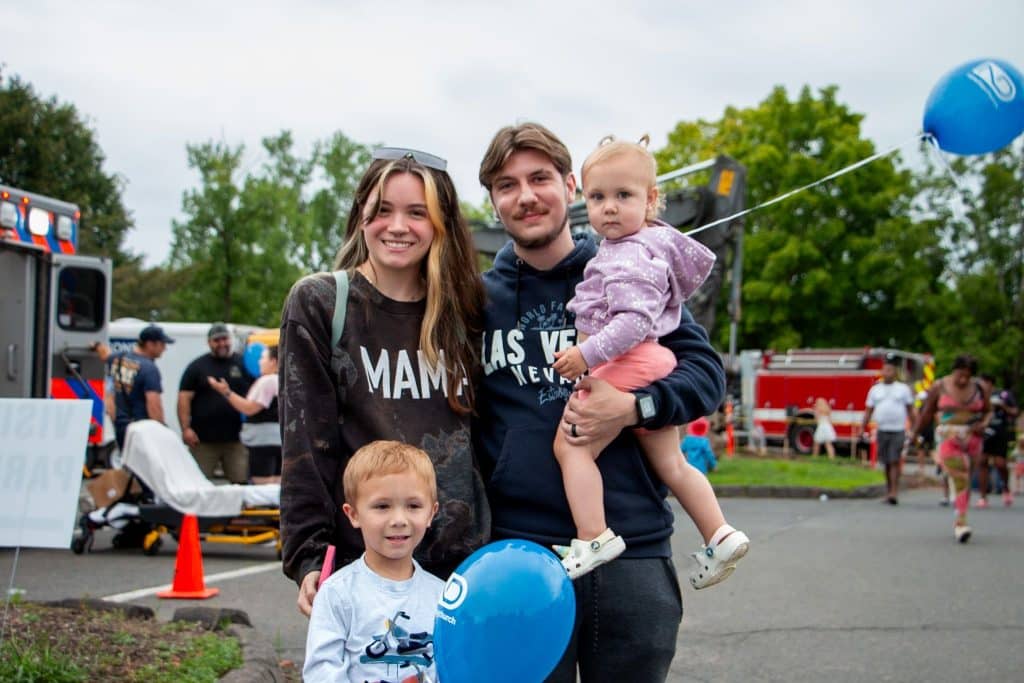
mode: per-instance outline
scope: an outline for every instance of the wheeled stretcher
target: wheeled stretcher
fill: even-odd
[[[251,545],[273,543],[280,558],[280,484],[246,485],[215,485],[204,476],[191,454],[175,433],[159,422],[145,420],[129,424],[123,455],[123,467],[142,483],[144,491],[139,497],[128,494],[109,505],[84,515],[71,548],[79,554],[90,548],[94,531],[104,526],[122,528],[129,524],[145,525],[141,544],[145,554],[157,554],[162,544],[162,536],[169,533],[176,539],[184,514],[197,516],[201,542]]]

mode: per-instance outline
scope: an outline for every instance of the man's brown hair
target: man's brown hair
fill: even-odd
[[[506,126],[499,130],[492,139],[480,165],[479,178],[481,185],[490,192],[493,181],[510,156],[515,152],[525,150],[534,150],[548,156],[562,177],[567,177],[572,171],[571,156],[565,144],[547,128],[537,123],[525,122],[514,126]]]

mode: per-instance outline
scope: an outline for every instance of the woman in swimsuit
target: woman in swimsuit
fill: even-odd
[[[951,373],[939,379],[932,385],[910,437],[910,443],[915,443],[925,426],[935,418],[936,460],[948,477],[954,498],[955,517],[954,536],[961,544],[968,540],[972,532],[966,521],[970,490],[970,467],[972,458],[977,458],[981,453],[983,433],[991,416],[991,408],[988,395],[974,378],[977,372],[977,361],[970,355],[960,355],[954,359]]]

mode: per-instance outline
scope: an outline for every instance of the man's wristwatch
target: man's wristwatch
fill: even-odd
[[[641,391],[634,392],[636,409],[638,420],[636,426],[642,426],[652,419],[656,413],[656,409],[653,397],[649,393]]]

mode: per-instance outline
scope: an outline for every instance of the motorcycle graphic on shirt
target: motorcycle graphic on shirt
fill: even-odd
[[[360,656],[360,662],[365,664],[376,662],[400,668],[412,668],[413,673],[393,681],[382,680],[374,683],[432,683],[425,670],[433,664],[433,635],[425,631],[417,632],[410,632],[398,623],[399,619],[410,620],[409,615],[403,611],[398,611],[393,618],[385,620],[385,631],[380,634],[375,634],[371,643],[366,646],[364,654]]]

